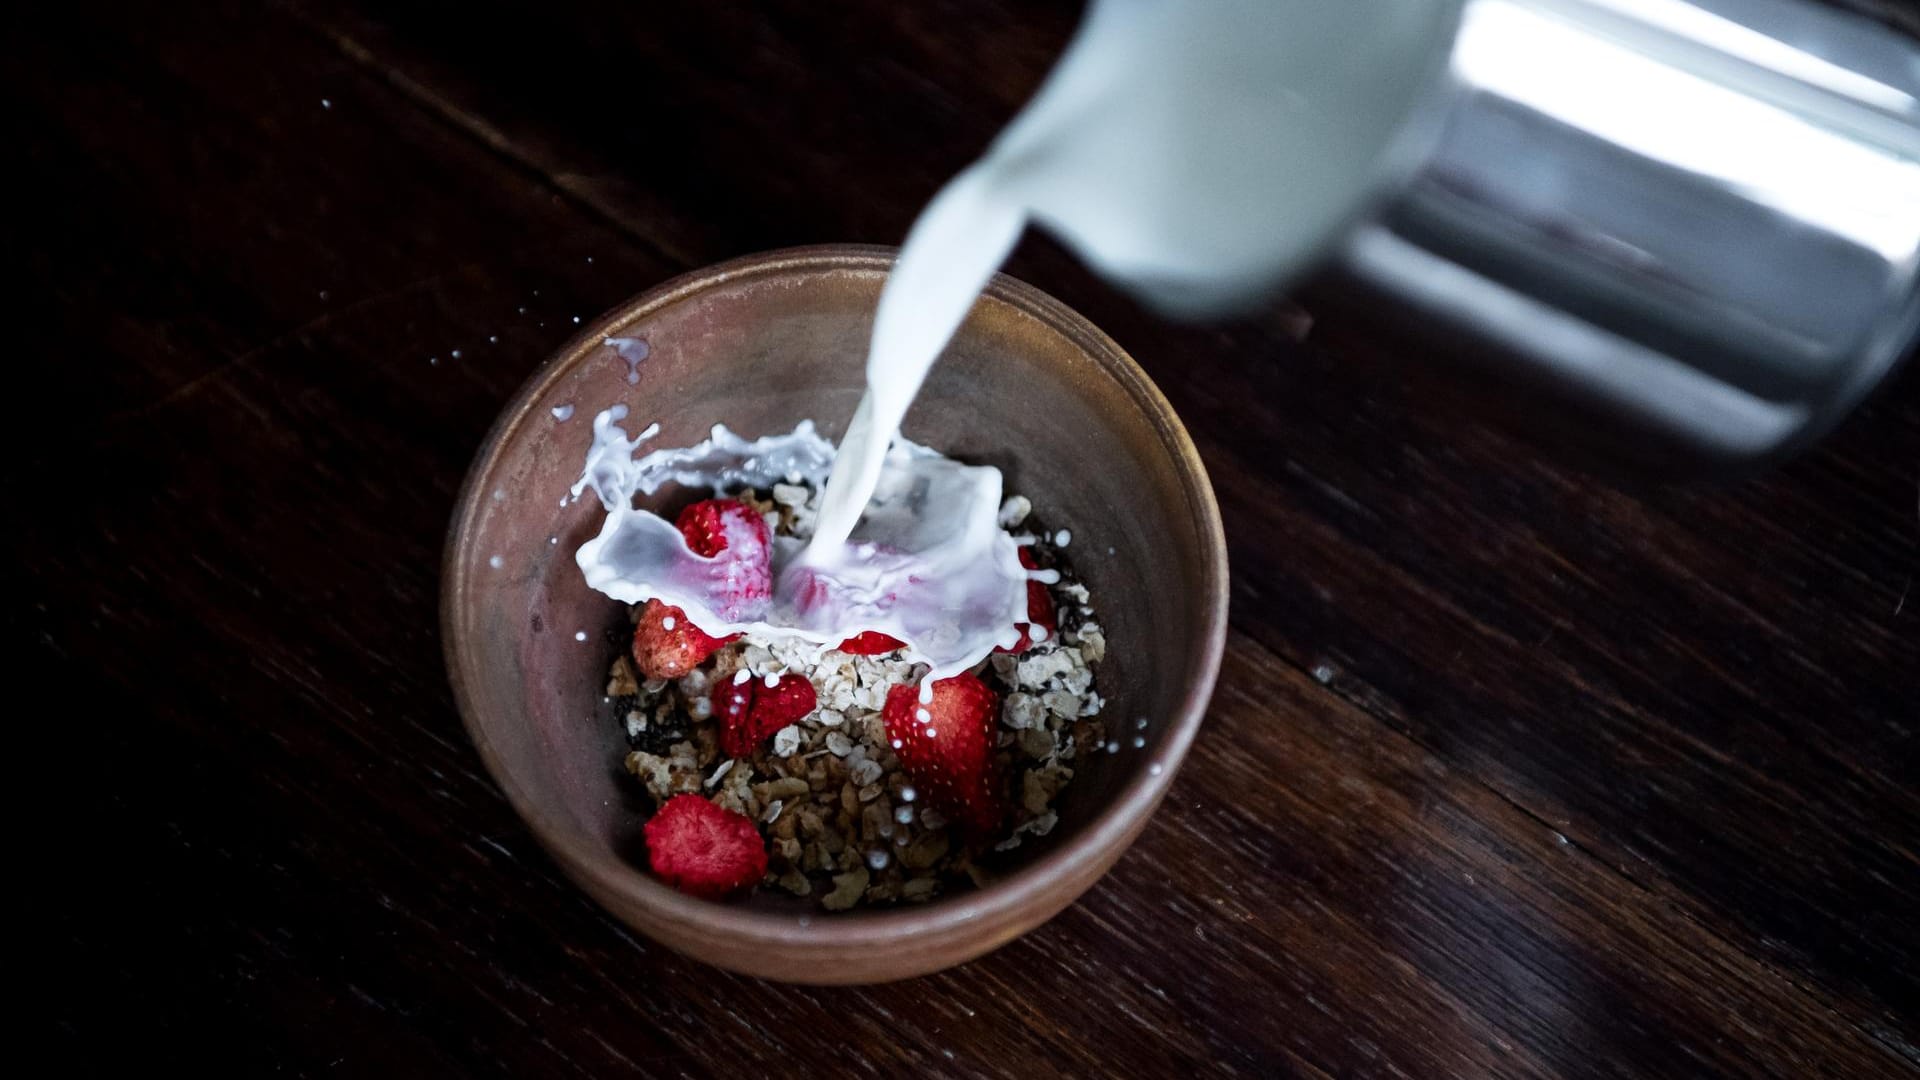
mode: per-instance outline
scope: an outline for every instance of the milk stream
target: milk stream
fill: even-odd
[[[882,291],[866,365],[867,389],[850,423],[825,488],[819,522],[805,559],[814,564],[834,561],[879,482],[888,451],[929,370],[1017,240],[1025,222],[1025,211],[998,192],[992,174],[973,170],[955,179],[938,195],[915,224]]]

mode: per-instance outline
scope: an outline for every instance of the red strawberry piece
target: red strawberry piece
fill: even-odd
[[[825,579],[812,569],[805,567],[795,567],[783,576],[782,588],[797,611],[804,614],[812,611],[832,598],[831,588]]]
[[[748,505],[733,499],[709,499],[687,506],[674,523],[694,554],[716,561],[715,575],[721,591],[714,613],[729,621],[743,621],[762,613],[771,596],[771,535],[765,520]]]
[[[837,648],[841,651],[853,655],[871,656],[885,654],[904,647],[904,642],[889,635],[875,631],[864,631],[840,643]]]
[[[634,662],[648,679],[676,679],[693,670],[720,648],[737,639],[739,635],[717,638],[708,635],[689,620],[683,610],[656,600],[648,600],[636,625],[632,648]]]
[[[743,682],[727,679],[714,686],[710,695],[713,715],[720,726],[720,745],[728,757],[746,757],[762,742],[785,726],[799,721],[812,712],[817,703],[817,692],[807,677],[790,673],[780,677],[774,686],[768,687],[763,680],[750,678]]]
[[[644,826],[649,863],[654,873],[682,892],[708,899],[720,899],[758,883],[766,873],[768,861],[764,843],[754,823],[742,814],[721,807],[696,794],[680,794],[666,801]]]
[[[1011,648],[995,648],[997,652],[1017,654],[1028,650],[1036,641],[1032,633],[1032,626],[1040,626],[1044,632],[1040,640],[1052,639],[1057,630],[1057,616],[1054,602],[1050,589],[1041,582],[1029,580],[1027,584],[1029,622],[1015,624],[1021,639]],[[1039,569],[1029,546],[1024,545],[1018,548],[1018,555],[1022,566],[1029,570]]]
[[[932,683],[932,701],[922,704],[916,685],[898,685],[889,690],[882,716],[890,740],[898,743],[896,754],[909,776],[933,806],[977,834],[992,832],[1005,818],[993,761],[998,696],[975,675],[967,673]]]
[[[817,692],[808,678],[799,674],[790,673],[781,676],[774,687],[767,687],[763,679],[757,683],[750,718],[756,728],[763,728],[770,734],[790,724],[796,723],[814,711],[817,704]]]

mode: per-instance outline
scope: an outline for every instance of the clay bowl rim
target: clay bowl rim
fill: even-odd
[[[461,720],[489,772],[521,819],[566,874],[606,907],[616,897],[643,908],[677,934],[726,936],[750,943],[810,948],[887,946],[996,926],[1017,928],[1007,940],[1043,921],[1098,880],[1138,834],[1170,787],[1203,719],[1224,656],[1229,593],[1227,552],[1219,510],[1204,465],[1172,407],[1141,368],[1118,345],[1076,312],[1036,288],[1003,274],[995,276],[986,293],[1060,332],[1127,390],[1145,412],[1174,463],[1205,549],[1199,670],[1162,736],[1130,780],[1076,833],[1045,854],[987,886],[915,906],[839,913],[764,911],[701,900],[672,889],[591,839],[562,812],[547,813],[515,784],[477,717],[480,709],[469,682],[462,613],[467,603],[483,484],[507,444],[545,413],[540,405],[555,382],[582,361],[609,334],[672,304],[717,286],[775,273],[887,272],[899,249],[873,245],[818,245],[749,255],[679,275],[611,309],[554,352],[515,393],[481,444],[458,493],[443,556],[441,623],[444,654]],[[1058,882],[1086,881],[1069,897],[1057,896]]]

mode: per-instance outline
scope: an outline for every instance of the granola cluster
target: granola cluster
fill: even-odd
[[[994,762],[1010,810],[1006,834],[974,843],[917,795],[890,742],[881,711],[890,688],[917,683],[926,669],[895,654],[855,655],[795,638],[749,636],[719,649],[701,666],[676,680],[645,680],[625,653],[613,661],[605,694],[622,715],[631,749],[625,765],[658,806],[678,794],[698,794],[755,822],[767,845],[768,869],[762,884],[816,900],[830,912],[867,904],[925,901],[963,882],[982,883],[990,874],[984,849],[1009,850],[1056,827],[1056,798],[1074,776],[1075,763],[1107,744],[1094,670],[1104,657],[1105,641],[1085,587],[1068,576],[1059,551],[1070,538],[1064,533],[1031,537],[1042,564],[1062,572],[1051,590],[1059,623],[1057,632],[1016,654],[995,653],[976,673],[1000,695]],[[723,680],[771,679],[798,673],[817,690],[817,707],[741,758],[725,755],[709,700]],[[777,485],[764,497],[754,491],[738,494],[778,535],[811,535],[819,494],[807,485]],[[1009,529],[1030,528],[1028,500],[1015,496],[1004,506],[1000,522]]]

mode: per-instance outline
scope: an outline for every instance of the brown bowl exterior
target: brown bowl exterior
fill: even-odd
[[[626,618],[622,605],[586,588],[572,555],[603,517],[594,499],[559,505],[580,468],[595,413],[619,401],[630,407],[629,431],[658,420],[658,446],[690,445],[721,421],[748,437],[788,430],[805,417],[836,438],[858,402],[873,313],[894,249],[838,246],[786,250],[742,259],[677,278],[610,313],[565,346],[529,380],[487,437],[460,495],[444,559],[442,629],[453,690],[471,737],[510,801],[569,876],[624,922],[666,946],[738,973],[815,984],[875,983],[932,972],[993,950],[1058,913],[1112,865],[1160,802],[1195,734],[1219,669],[1227,621],[1227,561],[1217,508],[1205,472],[1178,418],[1145,375],[1112,341],[1066,307],[1019,281],[997,277],[937,366],[906,422],[906,435],[958,458],[998,465],[1048,528],[1072,530],[1067,556],[1092,593],[1110,648],[1097,680],[1118,753],[1083,752],[1052,835],[1009,853],[1001,879],[918,906],[830,915],[782,894],[722,905],[684,896],[649,877],[639,836],[650,802],[623,771],[624,736],[600,694]],[[634,381],[607,336],[641,337],[651,348]],[[551,410],[564,404],[576,411],[563,422]]]

